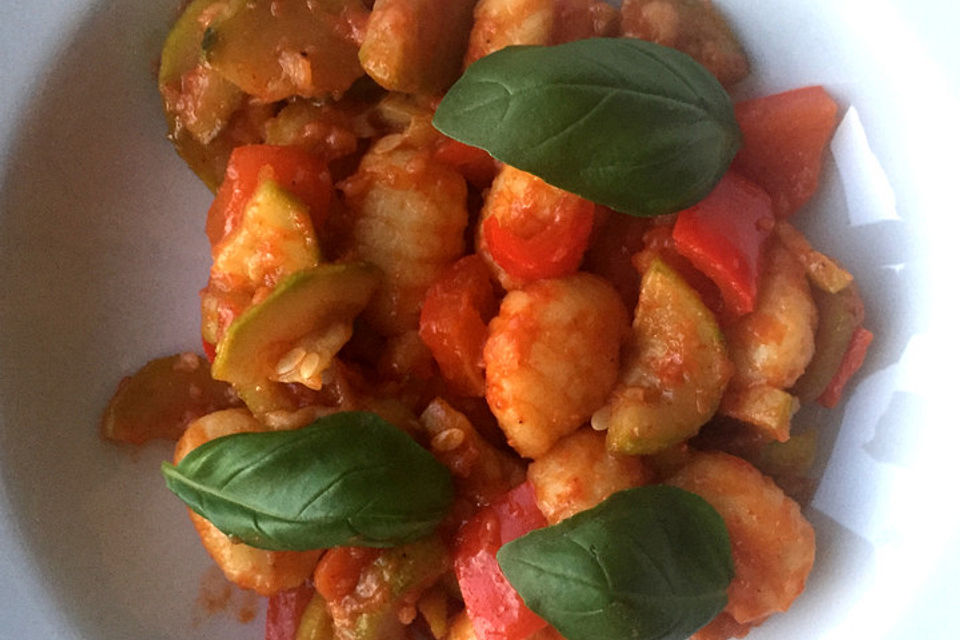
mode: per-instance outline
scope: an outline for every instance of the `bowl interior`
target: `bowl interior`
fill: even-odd
[[[0,609],[11,622],[8,637],[172,638],[261,638],[263,624],[240,622],[263,614],[264,605],[224,585],[197,541],[180,503],[164,489],[158,465],[172,453],[165,443],[133,450],[104,443],[96,436],[99,414],[119,379],[153,357],[199,347],[198,292],[206,280],[208,261],[202,221],[211,196],[169,146],[152,75],[176,2],[92,1],[55,4],[57,33],[40,36],[48,56],[35,59],[35,78],[18,75],[17,96],[5,95],[4,136],[0,228],[0,272],[5,274],[0,319],[0,562],[12,580],[0,581]],[[957,303],[949,300],[949,243],[957,226],[948,205],[954,163],[948,154],[960,141],[951,119],[959,112],[957,70],[960,60],[948,28],[960,15],[955,7],[933,20],[929,11],[938,2],[872,2],[868,19],[851,2],[721,1],[752,56],[755,74],[739,91],[744,97],[822,83],[850,112],[828,162],[820,194],[797,218],[821,250],[842,258],[861,284],[876,340],[854,393],[836,411],[807,410],[797,418],[823,429],[822,482],[808,513],[818,533],[818,561],[806,592],[787,615],[776,616],[750,638],[926,637],[946,601],[937,599],[945,566],[958,566],[956,555],[945,555],[960,531],[956,510],[937,502],[934,489],[950,481],[946,455],[957,438],[946,429],[947,377],[939,375],[954,348],[945,331]],[[28,19],[3,26],[3,35],[26,46],[42,22]]]

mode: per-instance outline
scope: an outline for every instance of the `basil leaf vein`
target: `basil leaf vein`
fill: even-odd
[[[299,430],[236,434],[210,441],[193,450],[176,466],[165,462],[162,469],[167,486],[198,514],[212,522],[219,530],[252,546],[274,550],[304,550],[346,545],[386,547],[407,543],[431,534],[448,510],[453,498],[453,484],[448,470],[404,432],[369,412],[345,412],[327,416]]]
[[[685,640],[719,613],[726,604],[726,590],[734,574],[729,536],[722,519],[711,506],[694,494],[667,485],[630,489],[613,495],[598,506],[545,529],[535,530],[503,546],[496,555],[504,574],[532,610],[548,621],[568,640]]]
[[[472,64],[441,101],[433,120],[435,127],[450,137],[485,150],[498,159],[588,199],[634,215],[660,215],[688,207],[705,197],[726,171],[740,144],[740,135],[729,96],[712,74],[684,53],[651,43],[631,38],[595,38],[553,46],[515,46],[491,54]]]

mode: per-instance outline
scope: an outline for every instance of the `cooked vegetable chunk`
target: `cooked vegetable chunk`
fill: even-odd
[[[865,312],[859,290],[854,285],[833,294],[815,290],[813,293],[820,319],[814,341],[816,348],[808,366],[792,391],[804,402],[812,402],[822,394],[838,371],[855,332],[863,323]]]
[[[764,188],[772,198],[777,216],[783,218],[791,215],[811,198],[818,186],[824,152],[836,125],[838,106],[822,87],[814,86],[745,101],[735,104],[735,114],[742,133],[742,145],[733,163],[734,168]]]
[[[776,234],[780,241],[803,265],[811,282],[818,288],[829,293],[835,294],[849,286],[853,283],[853,276],[834,260],[813,248],[802,233],[785,220],[780,220],[776,225]]]
[[[818,316],[803,266],[781,245],[773,244],[768,252],[767,264],[762,276],[755,310],[737,321],[727,332],[730,343],[730,355],[736,366],[736,373],[732,382],[733,386],[740,387],[763,384],[782,389],[790,388],[804,372],[814,352],[814,338]]]
[[[457,411],[441,398],[432,401],[420,416],[420,420],[430,440],[430,450],[442,463],[450,469],[457,487],[458,494],[469,500],[472,506],[489,503],[524,480],[524,469],[519,459],[493,446],[480,435],[465,415]]]
[[[261,182],[246,205],[240,225],[215,248],[214,262],[211,271],[212,277],[237,278],[248,281],[251,291],[260,286],[273,287],[280,279],[298,271],[316,266],[320,258],[312,222],[306,205],[270,179]]]
[[[639,300],[633,324],[633,333],[616,388],[605,406],[592,415],[593,428],[607,431],[607,446],[616,453],[651,454],[692,437],[716,411],[732,371],[724,340],[713,314],[705,307],[697,294],[679,275],[660,260],[655,260],[643,276]]]
[[[294,640],[331,640],[334,636],[334,627],[332,618],[328,610],[327,601],[318,593],[314,593],[302,614]]]
[[[209,24],[227,7],[221,0],[194,0],[185,7],[165,39],[158,71],[158,84],[162,95],[166,86],[179,81],[181,76],[195,69],[203,60],[203,52],[202,45],[205,31]]]
[[[764,247],[774,225],[774,220],[770,197],[754,184],[732,172],[728,172],[707,197],[692,207],[681,211],[674,226],[672,235],[677,251],[713,280],[722,294],[726,309],[733,314],[741,315],[752,311],[755,305]]]
[[[232,324],[218,347],[212,370],[214,378],[231,382],[253,413],[260,414],[274,410],[295,408],[279,382],[298,382],[318,390],[322,385],[322,375],[339,349],[351,337],[353,320],[367,304],[378,282],[378,272],[373,266],[362,264],[324,265],[296,273],[283,281],[266,299],[250,308]]]
[[[140,444],[154,438],[177,440],[193,420],[209,413],[237,405],[237,400],[229,386],[210,377],[210,364],[203,358],[193,353],[183,353],[152,360],[134,374],[121,380],[102,417],[101,432],[103,437],[113,441]]]
[[[460,259],[445,271],[427,292],[420,317],[419,335],[430,350],[439,367],[444,378],[458,394],[482,398],[485,391],[482,351],[487,337],[487,323],[494,314],[497,305],[488,269],[479,256],[472,255]]]
[[[465,52],[472,22],[473,10],[476,0],[378,0],[374,5],[359,54],[362,67],[377,83],[389,90],[407,93],[437,95],[450,86],[460,74],[460,64]]]
[[[310,583],[304,583],[292,589],[281,591],[269,597],[267,607],[266,617],[265,640],[294,640],[303,614],[312,601],[316,591]]]
[[[236,110],[241,106],[243,99],[243,92],[215,71],[207,63],[198,63],[197,66],[162,86],[165,109],[174,122],[174,127],[182,127],[200,144],[207,145],[223,130]]]
[[[267,295],[282,278],[318,264],[320,257],[313,221],[326,213],[330,190],[329,175],[324,166],[308,155],[293,150],[278,152],[280,148],[257,145],[241,147],[233,153],[227,179],[210,209],[207,228],[211,238],[220,237],[212,249],[213,262],[207,287],[201,292],[202,308],[202,335],[209,345],[217,345],[233,321],[254,303]],[[312,173],[307,170],[290,170],[289,160],[305,155],[320,172]],[[275,177],[310,199],[311,206],[277,183]],[[269,164],[260,161],[275,155]]]
[[[479,511],[461,527],[457,537],[453,566],[459,588],[470,622],[469,626],[480,640],[520,639],[529,637],[548,624],[528,608],[520,596],[503,574],[496,555],[503,545],[533,530],[546,526],[546,521],[538,509],[532,485],[528,482],[519,485]]]
[[[268,144],[253,144],[240,146],[232,150],[224,179],[217,191],[216,196],[208,211],[205,229],[212,248],[216,251],[215,246],[242,223],[245,209],[253,194],[263,181],[271,180],[300,200],[308,209],[315,231],[321,227],[331,200],[332,187],[330,174],[322,158],[298,148]]]
[[[420,595],[438,580],[450,566],[450,558],[446,547],[437,537],[433,536],[408,544],[385,550],[374,555],[354,568],[349,580],[343,584],[339,597],[332,598],[327,594],[327,605],[333,621],[334,637],[358,640],[374,640],[404,637],[404,627],[412,622],[416,614],[415,604]],[[318,568],[318,573],[327,561],[326,555]]]
[[[846,385],[854,374],[859,370],[865,361],[868,349],[873,340],[874,336],[872,332],[862,327],[857,327],[845,352],[839,368],[825,390],[817,399],[820,404],[828,408],[833,408],[839,403]]]
[[[721,402],[720,413],[755,426],[765,436],[779,442],[786,442],[790,436],[791,418],[799,408],[799,400],[782,389],[762,384],[748,387],[728,389]]]
[[[229,142],[216,139],[227,125],[231,116],[240,108],[243,100],[243,92],[211,68],[203,58],[201,45],[206,28],[225,6],[220,0],[194,0],[185,8],[165,40],[158,75],[158,86],[164,102],[164,110],[171,139],[179,154],[211,189],[215,188],[223,172],[229,152]]]
[[[578,196],[553,186],[531,174],[505,165],[498,174],[486,195],[476,234],[477,251],[492,269],[505,289],[513,289],[542,278],[556,278],[572,274],[577,270],[587,247],[594,222],[596,205]]]
[[[357,57],[359,45],[355,33],[366,17],[367,11],[361,0],[290,0],[280,3],[269,0],[232,0],[227,10],[203,34],[202,48],[212,68],[247,93],[265,102],[271,102],[295,96],[314,97],[344,93],[363,72]]]
[[[297,99],[290,101],[270,120],[265,125],[265,143],[285,148],[294,147],[302,150],[328,162],[353,154],[358,148],[358,127],[355,122],[361,117],[363,105],[355,104],[345,98],[339,101],[329,100],[322,101]]]
[[[484,350],[486,370],[486,399],[512,447],[524,457],[538,458],[548,451],[557,440],[574,431],[601,406],[615,383],[619,367],[620,344],[627,331],[627,314],[616,291],[602,279],[588,274],[576,274],[565,278],[541,280],[509,293],[503,301],[498,316],[490,323],[490,335]]]

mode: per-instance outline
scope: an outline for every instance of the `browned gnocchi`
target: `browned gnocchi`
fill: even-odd
[[[600,407],[615,383],[619,368],[619,349],[627,327],[626,312],[615,290],[600,278],[587,274],[579,274],[568,278],[538,281],[526,287],[512,291],[503,299],[498,316],[490,323],[490,335],[483,352],[486,369],[486,399],[512,447],[525,457],[536,458],[545,454],[558,439],[576,430]]]
[[[310,576],[321,554],[320,550],[303,552],[263,550],[232,540],[209,521],[190,510],[189,515],[205,548],[227,578],[239,586],[267,596],[296,587]],[[259,432],[268,429],[242,409],[229,409],[209,414],[196,420],[189,426],[177,443],[173,462],[178,463],[193,449],[216,438],[239,433]]]
[[[353,233],[355,250],[359,257],[376,265],[384,272],[384,279],[366,312],[366,318],[375,328],[387,335],[396,335],[417,328],[422,301],[428,287],[464,250],[463,234],[467,224],[465,179],[451,168],[432,159],[427,150],[420,148],[409,148],[400,134],[382,139],[365,155],[358,172],[342,185],[348,205],[355,214]]]
[[[775,612],[785,611],[802,590],[813,564],[815,553],[815,538],[813,528],[800,512],[799,506],[768,478],[742,459],[720,452],[696,453],[690,462],[668,480],[669,484],[688,490],[701,496],[715,508],[724,519],[731,538],[735,570],[734,577],[728,591],[729,600],[725,610],[739,624],[757,623]]]
[[[588,428],[583,428],[557,441],[552,448],[529,465],[527,475],[537,495],[537,504],[549,523],[553,524],[575,514],[595,506],[617,491],[645,484],[653,479],[653,474],[641,457],[611,453],[607,448],[603,434]]]
[[[713,6],[711,0],[624,0],[622,9],[623,17],[623,35],[630,37],[636,37],[679,49],[692,56],[712,72],[725,85],[732,85],[745,77],[749,72],[749,65],[745,53],[725,20]]]

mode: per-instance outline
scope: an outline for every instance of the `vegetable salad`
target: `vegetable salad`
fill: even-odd
[[[115,442],[178,441],[162,478],[187,507],[202,543],[230,581],[269,598],[266,640],[733,639],[788,608],[802,591],[814,561],[816,535],[800,508],[811,495],[818,429],[793,419],[802,402],[836,406],[872,340],[854,277],[837,261],[816,250],[789,219],[815,194],[825,146],[837,121],[837,103],[819,86],[734,103],[727,91],[749,73],[749,60],[730,26],[708,0],[624,0],[619,7],[591,0],[191,0],[166,38],[158,79],[171,139],[179,154],[215,194],[205,220],[213,261],[198,313],[205,355],[186,353],[155,360],[121,382],[102,419],[102,434]]]

